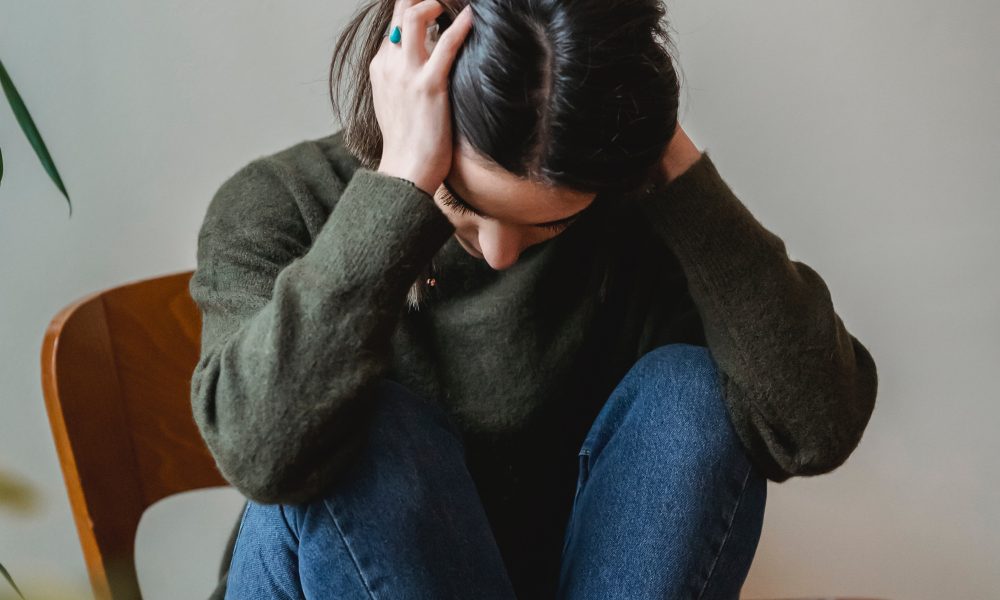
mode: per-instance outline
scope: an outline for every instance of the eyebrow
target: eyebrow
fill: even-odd
[[[478,216],[492,220],[496,220],[495,218],[485,213],[473,206],[458,194],[445,179],[442,184],[454,198],[466,208]],[[574,220],[590,206],[590,204],[576,213],[562,219],[543,223],[533,224],[533,226],[541,228],[557,226]]]

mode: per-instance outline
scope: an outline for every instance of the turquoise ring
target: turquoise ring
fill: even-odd
[[[390,42],[394,44],[399,44],[401,39],[401,29],[397,24],[392,30],[389,36]]]

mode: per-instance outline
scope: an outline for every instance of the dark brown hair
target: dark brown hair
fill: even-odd
[[[664,0],[439,0],[452,17],[470,3],[474,23],[451,68],[449,91],[455,140],[467,143],[480,157],[521,178],[589,193],[633,191],[660,174],[660,159],[676,128],[680,85],[669,51],[674,46],[666,31]],[[345,146],[365,166],[375,170],[381,158],[382,136],[374,111],[368,67],[379,48],[393,14],[394,0],[371,0],[359,8],[337,40],[329,73],[330,101],[344,131]],[[412,287],[408,300],[412,309],[427,292],[423,277]]]
[[[472,4],[474,25],[453,64],[450,80],[453,131],[479,154],[517,176],[587,192],[628,189],[641,184],[650,176],[676,127],[680,85],[669,51],[674,44],[665,31],[665,7],[660,0],[440,0],[452,16],[467,4]],[[378,50],[393,13],[394,0],[371,0],[359,8],[337,40],[329,72],[330,99],[336,116],[343,126],[346,146],[366,167],[375,168],[381,158],[382,139],[372,103],[368,66]]]

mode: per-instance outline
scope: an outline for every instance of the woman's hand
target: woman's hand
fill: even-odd
[[[661,162],[661,167],[667,182],[671,182],[684,172],[701,157],[701,152],[694,144],[678,122],[674,135],[668,145]]]
[[[402,35],[401,44],[392,44],[386,36],[369,66],[374,109],[382,133],[383,147],[378,171],[411,181],[430,195],[434,194],[451,169],[452,151],[451,107],[448,92],[451,66],[472,24],[472,13],[468,4],[456,17],[452,24],[444,31],[431,51],[427,47],[427,29],[445,8],[436,0],[397,0],[389,28],[399,25]]]

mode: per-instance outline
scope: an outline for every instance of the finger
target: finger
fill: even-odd
[[[450,71],[454,59],[472,27],[473,21],[471,5],[466,5],[455,18],[453,22],[440,37],[427,62],[427,68],[439,76],[445,77]]]
[[[420,2],[422,0],[396,0],[389,26],[390,33],[393,27],[398,25],[402,28],[403,15],[408,8]]]
[[[401,24],[405,10],[411,6],[416,4],[421,0],[396,0],[391,18],[388,25],[388,33],[391,34],[393,28],[398,25],[402,28]],[[377,54],[384,54],[386,47],[396,45],[388,40],[389,36],[384,34]]]
[[[427,30],[431,23],[443,12],[444,8],[438,0],[424,0],[403,11],[403,37],[402,44],[404,49],[410,57],[417,59],[419,64],[423,64],[428,54],[426,46]]]

